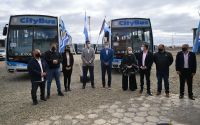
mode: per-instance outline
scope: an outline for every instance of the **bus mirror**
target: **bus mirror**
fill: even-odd
[[[7,34],[8,26],[7,28],[8,24],[7,23],[3,29],[3,36],[6,36]]]

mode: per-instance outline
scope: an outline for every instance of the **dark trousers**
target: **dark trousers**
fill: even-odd
[[[91,85],[94,86],[94,66],[85,66],[81,67],[83,68],[83,85],[85,88],[87,79],[87,73],[89,69],[90,77]]]
[[[101,64],[102,76],[102,84],[104,88],[105,86],[105,77],[107,71],[108,79],[108,87],[111,87],[111,73],[112,67],[109,65],[107,65]]]
[[[162,91],[162,79],[164,79],[165,93],[169,93],[169,79],[168,81],[169,77],[169,71],[157,71],[156,74],[158,82],[157,81],[158,86],[157,91],[160,92]]]
[[[70,90],[70,86],[71,80],[72,69],[68,70],[63,70],[64,82],[65,91],[66,90]]]
[[[45,81],[43,82],[32,82],[32,85],[31,94],[33,102],[37,102],[37,90],[39,86],[40,88],[40,99],[44,99],[45,97]]]
[[[180,95],[184,95],[185,81],[187,82],[188,89],[188,93],[190,97],[193,96],[192,87],[193,80],[192,73],[189,69],[184,69],[181,71],[181,75],[179,75],[180,81]]]
[[[129,80],[129,88],[131,91],[135,91],[133,90],[137,89],[136,79],[135,74],[130,74],[132,75],[122,75],[122,88],[124,91],[128,89],[128,78]]]
[[[144,69],[146,70],[141,70],[140,73],[140,77],[141,89],[143,92],[143,87],[144,89],[143,85],[144,87],[144,75],[146,79],[147,91],[147,93],[150,93],[150,70],[148,70]]]

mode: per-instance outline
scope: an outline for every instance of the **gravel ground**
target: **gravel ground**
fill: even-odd
[[[32,120],[40,120],[48,118],[51,116],[60,115],[70,114],[74,113],[79,112],[79,113],[86,112],[90,109],[94,109],[100,105],[111,103],[113,103],[117,100],[120,100],[122,102],[129,100],[130,98],[139,96],[139,89],[135,92],[129,92],[131,91],[123,92],[121,89],[121,75],[117,72],[113,70],[112,83],[112,90],[104,89],[101,86],[101,75],[99,60],[99,55],[96,55],[95,68],[95,81],[96,89],[91,88],[90,84],[88,84],[85,90],[81,90],[81,84],[79,81],[80,69],[79,70],[80,55],[76,55],[74,69],[72,77],[72,92],[65,92],[65,97],[58,97],[57,95],[55,81],[53,81],[52,86],[51,98],[45,102],[39,102],[39,105],[33,107],[30,94],[31,84],[28,75],[23,73],[12,73],[14,74],[7,73],[3,62],[0,62],[0,108],[0,124],[5,125],[19,125],[24,124]],[[170,70],[170,89],[171,93],[175,94],[179,94],[179,79],[175,71],[174,63]],[[200,65],[198,66],[197,73],[194,78],[193,92],[196,97],[200,99],[200,79],[198,79],[200,76]],[[156,86],[155,66],[153,66],[151,77],[152,87],[152,92],[155,96],[157,84]],[[200,64],[200,57],[198,54],[197,59],[199,64]],[[138,88],[139,86],[139,77],[137,74]],[[62,87],[63,91],[63,78],[61,75]],[[175,56],[176,52],[173,52],[174,57]],[[176,120],[180,120],[177,117]],[[185,90],[187,90],[186,86]]]

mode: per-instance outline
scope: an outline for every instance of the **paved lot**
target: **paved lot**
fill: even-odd
[[[153,97],[147,96],[145,92],[141,95],[139,93],[139,89],[134,92],[129,91],[125,92],[121,90],[121,75],[117,72],[113,70],[112,90],[105,89],[101,87],[101,80],[99,62],[99,57],[97,54],[95,65],[95,79],[96,89],[91,88],[89,83],[84,91],[81,88],[81,84],[79,81],[80,70],[79,69],[80,56],[75,56],[75,64],[72,79],[72,91],[65,93],[64,97],[57,97],[55,82],[52,83],[52,89],[51,98],[45,102],[39,101],[39,105],[36,106],[32,106],[30,91],[31,84],[28,75],[23,73],[12,73],[14,74],[7,73],[3,62],[0,62],[0,125],[21,125],[25,124],[40,125],[72,125],[70,124],[81,125],[103,124],[108,125],[118,124],[124,125],[151,124],[164,123],[166,122],[174,124],[199,125],[200,119],[200,78],[200,70],[199,64],[197,74],[194,78],[194,94],[197,100],[193,101],[189,100],[187,96],[187,91],[183,100],[178,100],[179,84],[178,77],[174,69],[174,63],[171,67],[170,72],[170,98],[166,98],[163,91],[162,96],[155,96],[156,88],[155,66],[153,66],[151,77]],[[198,62],[200,65],[200,56],[197,56]],[[137,76],[138,86],[139,88],[139,76]],[[63,81],[63,77],[61,75],[61,80]],[[63,89],[63,82],[62,83],[62,91]]]

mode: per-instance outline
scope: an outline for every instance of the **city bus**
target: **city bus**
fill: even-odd
[[[18,72],[22,71],[23,72],[27,71],[27,65],[29,61],[32,56],[32,52],[35,48],[40,49],[42,53],[50,49],[50,44],[53,43],[57,43],[59,50],[59,52],[63,52],[64,50],[65,45],[71,43],[71,37],[66,30],[63,22],[62,19],[55,16],[43,15],[12,15],[14,16],[10,16],[9,24],[6,24],[3,30],[3,35],[6,36],[6,65],[8,72],[13,72],[17,71]]]
[[[144,43],[149,45],[149,50],[153,52],[154,51],[153,36],[151,24],[150,19],[144,18],[121,18],[119,19],[115,19],[110,21],[110,23],[111,35],[109,35],[109,39],[111,46],[111,47],[114,51],[114,57],[112,65],[112,68],[116,69],[120,68],[122,58],[125,53],[127,47],[132,47],[134,52],[136,55],[137,56],[140,51],[142,43],[143,45]]]

